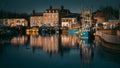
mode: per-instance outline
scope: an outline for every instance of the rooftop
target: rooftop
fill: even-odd
[[[119,20],[108,20],[108,22],[119,22]]]
[[[30,16],[43,16],[43,13],[33,13],[35,14],[31,14]]]

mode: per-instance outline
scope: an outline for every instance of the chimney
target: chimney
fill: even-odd
[[[120,4],[119,6],[119,24],[120,22]]]
[[[49,9],[52,9],[52,6],[50,6]]]
[[[33,10],[32,12],[33,16],[35,14],[35,10]]]
[[[63,10],[64,8],[63,4],[60,9]]]

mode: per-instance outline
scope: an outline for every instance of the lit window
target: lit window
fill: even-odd
[[[53,12],[54,14],[54,9]]]
[[[51,12],[49,9],[49,14]]]

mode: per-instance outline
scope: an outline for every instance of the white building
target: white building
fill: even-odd
[[[61,23],[62,27],[66,27],[70,29],[76,27],[77,25],[77,18],[71,18],[73,17],[69,18],[71,17],[67,18],[62,18],[62,25]]]

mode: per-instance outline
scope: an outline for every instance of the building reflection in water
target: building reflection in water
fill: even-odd
[[[68,47],[73,47],[77,45],[78,43],[79,38],[77,36],[73,35],[74,36],[68,35],[61,35],[61,42],[63,47],[70,46]]]
[[[58,51],[58,36],[56,35],[43,37],[39,35],[40,36],[35,36],[31,35],[30,38],[30,45],[35,48],[36,47],[43,48],[43,50],[49,53],[53,52],[51,53],[57,53]]]
[[[64,50],[64,47],[72,47],[76,45],[77,45],[78,36],[77,38],[77,36],[63,35],[48,35],[44,36],[38,35],[34,36],[36,35],[30,35],[30,45],[34,48],[41,48],[45,51],[49,53],[60,53],[64,52],[65,48]]]
[[[111,61],[111,60],[115,62],[118,62],[118,64],[120,60],[118,60],[120,56],[119,53],[120,55],[120,46],[115,45],[106,43],[107,42],[102,42],[98,37],[98,40],[95,40],[95,47],[92,42],[90,42],[86,39],[81,39],[77,36],[76,35],[72,35],[72,36],[68,34],[54,35],[44,35],[34,34],[32,35],[27,35],[29,36],[24,35],[20,35],[16,37],[11,37],[8,39],[6,39],[2,40],[4,43],[0,42],[2,43],[0,43],[1,44],[0,49],[0,53],[1,55],[4,51],[7,45],[5,44],[3,44],[6,43],[7,42],[12,44],[9,45],[18,45],[22,46],[26,45],[31,48],[32,46],[33,53],[35,52],[37,48],[40,49],[41,49],[51,55],[56,53],[61,55],[62,56],[66,53],[73,51],[72,49],[76,49],[76,46],[78,50],[76,51],[74,51],[80,53],[80,63],[81,68],[92,68],[94,66],[93,62],[94,54],[98,56],[99,59],[102,56],[102,58],[104,58]],[[95,57],[94,61],[96,61],[95,59],[98,57]],[[71,55],[67,55],[67,57],[69,56]],[[79,42],[79,46],[78,44]],[[117,52],[117,56],[116,54]],[[99,56],[100,54],[100,57]]]
[[[33,48],[33,52],[34,52],[36,48],[40,48],[44,50],[45,52],[50,53],[61,53],[61,54],[66,51],[69,51],[65,48],[68,47],[68,48],[76,46],[78,43],[79,38],[77,36],[73,36],[66,34],[68,35],[48,35],[50,34],[45,35],[41,34],[43,35],[33,34],[29,34],[28,36],[24,35],[22,35],[16,36],[11,38],[10,41],[11,45],[20,45],[24,46],[25,45],[29,45]]]
[[[90,63],[91,61],[91,59],[93,55],[93,46],[88,43],[88,40],[80,40],[78,36],[74,35],[72,36],[68,34],[56,35],[46,35],[42,36],[37,34],[35,35],[36,34],[32,35],[34,34],[27,36],[24,35],[15,37],[14,36],[11,40],[11,44],[14,45],[24,45],[28,43],[28,41],[30,45],[33,49],[34,52],[36,48],[40,48],[44,50],[46,52],[50,54],[53,53],[59,53],[63,54],[63,52],[67,52],[73,47],[77,47],[78,43],[80,44],[80,52],[83,64],[84,63]]]
[[[90,44],[89,40],[87,39],[84,39],[80,40],[80,44],[79,42],[80,46],[80,50],[81,62],[82,65],[80,65],[84,68],[85,65],[86,67],[86,64],[91,67],[92,65],[92,61],[94,53],[93,54],[94,50],[93,52],[94,45]]]
[[[28,37],[23,35],[21,36],[13,37],[10,42],[11,42],[12,45],[23,45],[23,46],[27,43],[28,39]]]

